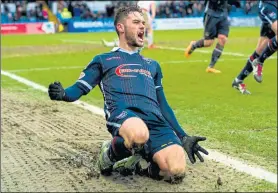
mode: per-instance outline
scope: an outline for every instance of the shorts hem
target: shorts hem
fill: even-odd
[[[176,145],[174,144],[181,146],[182,147],[181,143],[180,143],[176,141],[175,142],[169,143],[166,145],[162,147],[159,147],[155,149],[151,152],[150,153],[150,157],[148,158],[152,159],[154,155],[154,154],[167,147],[172,145]]]

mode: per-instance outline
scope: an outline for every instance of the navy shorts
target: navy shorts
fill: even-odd
[[[271,25],[277,20],[277,10],[274,6],[270,5],[264,5],[259,11],[259,15],[262,22],[260,34],[261,37],[269,37],[267,38],[272,39],[275,35],[274,31],[271,29]]]
[[[143,120],[147,126],[149,130],[149,139],[144,147],[144,157],[150,161],[155,153],[168,146],[174,144],[182,145],[180,140],[174,131],[169,124],[164,118],[163,116],[160,116],[153,113],[144,112],[138,109],[125,109],[123,110],[117,110],[111,114],[107,121],[107,126],[108,130],[112,135],[113,137],[119,135],[119,129],[124,121],[132,117],[137,117]]]
[[[226,16],[216,17],[212,16],[208,14],[205,14],[204,17],[204,37],[206,40],[210,40],[216,38],[217,38],[218,34],[222,34],[228,37],[229,33],[229,22],[227,17]]]

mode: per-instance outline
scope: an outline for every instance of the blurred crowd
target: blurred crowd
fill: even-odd
[[[42,4],[34,1],[3,1],[1,5],[1,19],[2,23],[24,22],[48,21],[48,14],[47,10],[43,9],[43,8]]]
[[[118,7],[136,3],[136,1],[106,1],[106,3],[102,8],[98,8],[90,7],[88,1],[63,1],[46,1],[49,7],[55,14],[59,20],[63,21],[67,21],[71,19],[86,20],[95,20],[105,18],[113,18],[115,11]],[[15,1],[3,0],[1,7],[1,17],[2,23],[17,22],[27,22],[44,21],[48,20],[48,12],[43,7],[41,3],[36,1]],[[195,17],[202,16],[204,11],[204,0],[186,0],[184,1],[157,1],[156,18],[167,18],[190,17]],[[257,13],[258,1],[250,0],[229,0],[233,5],[229,12],[235,16],[250,15],[256,15]],[[99,1],[90,1],[93,2],[101,2]],[[52,10],[56,8],[56,12]]]

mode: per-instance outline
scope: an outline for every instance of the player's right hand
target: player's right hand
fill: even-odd
[[[51,100],[59,100],[57,101],[63,100],[64,94],[65,96],[65,91],[63,87],[60,82],[56,82],[58,81],[55,82],[50,84],[48,89],[48,93]]]

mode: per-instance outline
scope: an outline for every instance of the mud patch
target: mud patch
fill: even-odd
[[[56,54],[66,53],[77,52],[87,52],[94,49],[99,48],[103,48],[103,46],[94,44],[61,44],[59,45],[55,45],[35,46],[26,46],[6,47],[2,47],[1,50],[3,58],[7,58],[18,57],[27,56],[39,55]]]
[[[252,178],[244,173],[239,173],[220,164],[206,160],[205,163],[198,163],[193,166],[190,164],[188,165],[186,177],[181,184],[171,184],[161,181],[155,181],[146,177],[136,176],[138,175],[125,177],[115,174],[108,177],[100,176],[96,163],[101,144],[104,140],[111,139],[109,134],[105,127],[105,123],[103,118],[68,103],[50,101],[46,95],[38,95],[2,89],[2,99],[1,135],[2,139],[1,144],[1,167],[2,171],[1,180],[1,191],[24,192],[40,192],[44,191],[48,192],[53,191],[58,192],[90,192],[99,191],[114,192],[118,191],[129,192],[191,192],[210,191],[214,192],[233,191],[251,191],[258,190],[257,187],[262,181]],[[268,191],[274,191],[273,188]]]

